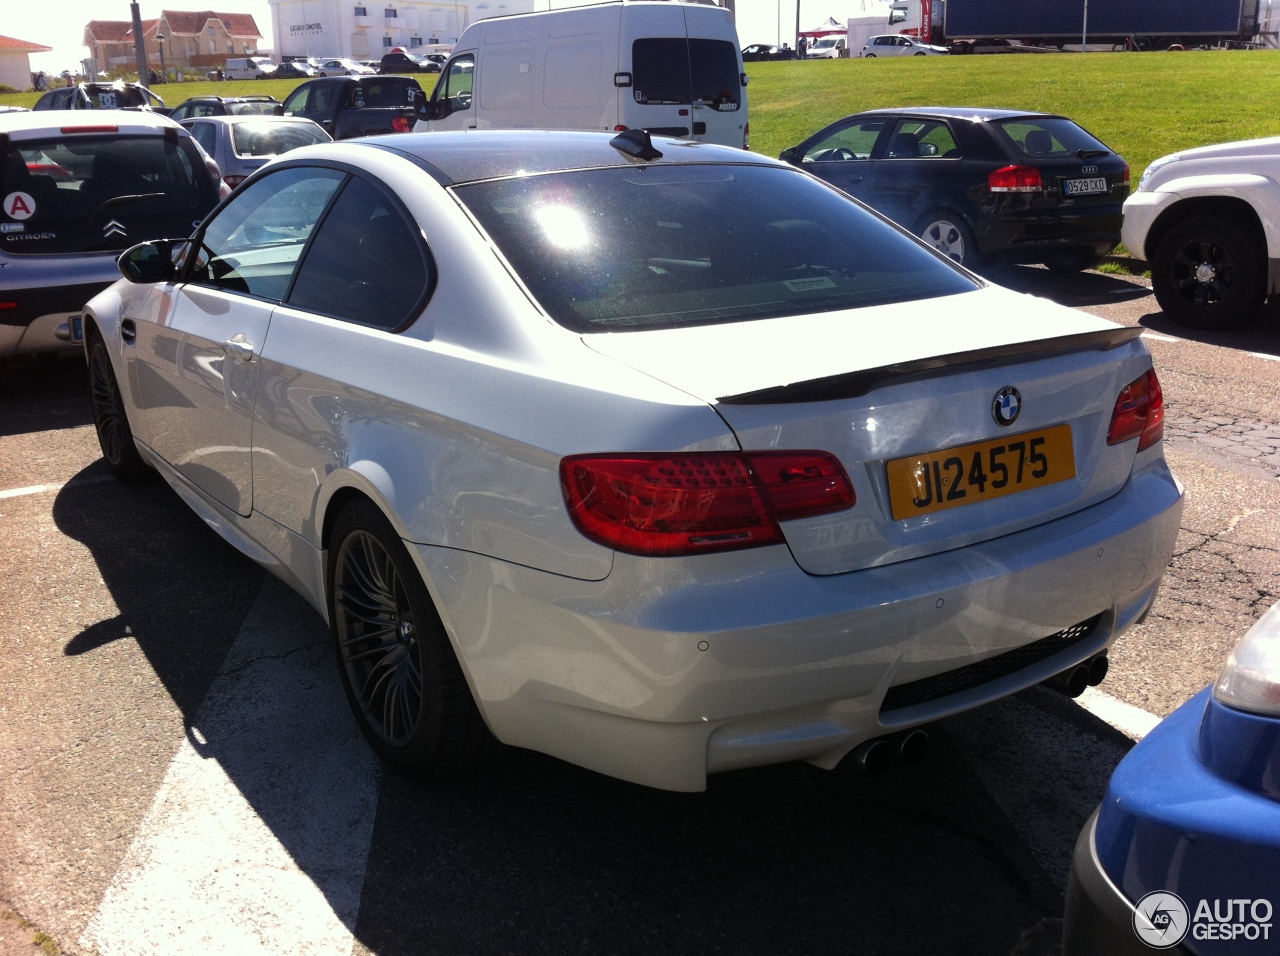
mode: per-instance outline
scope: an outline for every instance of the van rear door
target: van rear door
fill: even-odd
[[[619,120],[622,126],[646,129],[653,133],[744,147],[746,131],[746,91],[741,82],[743,71],[732,15],[720,8],[677,4],[661,7],[647,5],[631,7],[624,5],[619,50]]]

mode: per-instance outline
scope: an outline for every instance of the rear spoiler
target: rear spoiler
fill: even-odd
[[[727,405],[804,403],[858,397],[882,386],[984,368],[1014,360],[1031,361],[1067,353],[1092,350],[1105,351],[1120,347],[1137,339],[1143,332],[1142,327],[1121,327],[972,350],[933,357],[720,397],[718,403]]]

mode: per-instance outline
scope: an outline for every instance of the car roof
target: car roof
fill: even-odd
[[[7,113],[0,115],[0,131],[9,134],[44,134],[68,128],[78,128],[87,130],[91,128],[114,127],[120,132],[128,134],[142,134],[178,127],[177,123],[164,114],[143,110],[45,110],[17,113]]]
[[[354,148],[379,148],[400,152],[430,165],[446,185],[523,175],[588,168],[700,163],[777,166],[790,169],[787,164],[744,150],[712,144],[654,136],[651,143],[664,155],[652,161],[637,160],[609,144],[617,135],[605,132],[523,130],[446,131],[396,134],[334,145],[344,152]],[[326,144],[297,150],[294,155],[335,148]]]
[[[214,123],[225,125],[234,125],[249,122],[260,122],[302,124],[309,124],[318,125],[308,118],[297,116],[279,116],[271,114],[235,114],[184,118],[179,124],[186,127],[195,122]]]
[[[944,107],[908,106],[897,108],[887,108],[865,111],[843,118],[850,119],[855,117],[883,115],[928,117],[933,118],[965,119],[977,122],[996,121],[1019,117],[1062,118],[1057,114],[1042,113],[1033,111],[980,107]]]

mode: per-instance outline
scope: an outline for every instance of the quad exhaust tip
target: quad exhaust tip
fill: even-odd
[[[1078,698],[1088,687],[1099,685],[1105,678],[1109,669],[1108,655],[1104,652],[1086,661],[1075,665],[1043,681],[1043,685],[1072,698]]]

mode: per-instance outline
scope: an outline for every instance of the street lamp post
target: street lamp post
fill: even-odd
[[[157,32],[155,38],[158,44],[161,66],[161,81],[162,83],[167,81],[167,72],[165,64],[164,47],[164,42],[166,38],[163,33]]]

